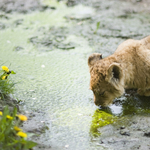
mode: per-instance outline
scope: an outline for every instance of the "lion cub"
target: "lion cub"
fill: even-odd
[[[90,81],[90,88],[93,92],[94,94],[94,101],[96,105],[106,106],[112,103],[114,98],[121,96],[124,93],[125,89],[138,89],[138,94],[145,96],[150,96],[150,36],[147,37],[141,40],[133,40],[131,39],[127,40],[121,44],[119,46],[115,52],[115,53],[103,59],[101,54],[95,53],[89,56],[88,60],[88,64],[90,71],[91,78]]]

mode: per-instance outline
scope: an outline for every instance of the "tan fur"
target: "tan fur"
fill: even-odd
[[[115,52],[115,53],[103,59],[102,58],[101,54],[96,53],[89,56],[88,63],[90,70],[91,77],[90,82],[90,87],[94,94],[94,101],[96,105],[99,105],[106,106],[112,103],[113,99],[120,96],[124,93],[124,89],[138,89],[138,94],[145,96],[150,96],[150,36],[147,37],[141,40],[133,40],[131,39],[127,40],[121,44],[119,46]]]

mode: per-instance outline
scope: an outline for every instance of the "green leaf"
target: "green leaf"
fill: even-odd
[[[94,34],[96,34],[98,29],[99,29],[100,25],[100,20],[98,23],[97,21],[96,31],[95,29]]]
[[[101,22],[97,22],[97,31],[99,29],[100,23]]]
[[[4,71],[2,70],[0,70],[0,73],[4,73]]]
[[[12,69],[11,74],[16,74]]]
[[[28,149],[29,149],[37,145],[38,144],[32,141],[26,141],[26,143],[25,148]]]
[[[5,136],[2,132],[0,135],[0,142],[2,142],[5,138]]]
[[[12,117],[14,118],[16,116],[17,112],[17,108],[15,107],[14,106],[13,113]]]

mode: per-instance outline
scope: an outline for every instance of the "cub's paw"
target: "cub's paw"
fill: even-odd
[[[139,95],[144,96],[144,90],[140,89],[138,89],[137,92]]]

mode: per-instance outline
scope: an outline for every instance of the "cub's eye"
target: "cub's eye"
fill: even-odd
[[[99,94],[100,96],[104,96],[105,91]]]

